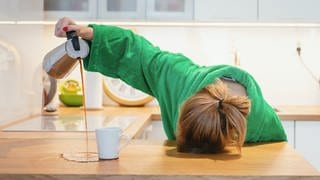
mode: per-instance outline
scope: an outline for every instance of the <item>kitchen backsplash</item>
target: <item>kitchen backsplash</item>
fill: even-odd
[[[320,29],[315,27],[283,27],[241,26],[219,27],[191,26],[187,27],[177,26],[173,27],[167,26],[138,26],[134,28],[136,32],[146,37],[150,42],[164,50],[182,53],[194,60],[197,64],[206,65],[229,64],[235,65],[235,56],[237,56],[239,67],[245,69],[253,75],[261,86],[265,98],[272,105],[320,105],[320,85],[318,81],[320,74]],[[53,37],[54,25],[0,24],[0,43],[10,46],[19,55],[12,60],[8,61],[0,53],[0,124],[6,121],[40,113],[42,105],[42,72],[41,65],[44,54],[65,41],[65,39]],[[80,79],[79,69],[75,69],[67,78]],[[296,50],[298,44],[301,48],[301,59]],[[105,104],[115,104],[105,97]],[[309,69],[304,68],[304,62]],[[128,26],[124,28],[133,28]]]
[[[42,26],[32,25],[27,25],[1,24],[0,27],[0,79],[1,86],[0,91],[0,123],[13,119],[22,118],[40,112],[42,98],[41,75],[41,61],[44,51],[44,31],[42,30]]]

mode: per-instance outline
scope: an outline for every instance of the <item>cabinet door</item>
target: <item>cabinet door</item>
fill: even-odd
[[[195,20],[200,21],[256,21],[257,19],[257,0],[196,0],[195,3]]]
[[[44,4],[45,18],[48,19],[55,19],[66,16],[75,19],[89,19],[96,18],[97,12],[97,0],[44,0]]]
[[[99,9],[98,18],[115,19],[129,19],[127,20],[136,19],[144,19],[145,17],[145,0],[99,0]]]
[[[320,1],[318,0],[259,0],[259,18],[261,21],[282,22],[305,22],[320,21],[320,13],[319,9],[320,5]]]
[[[295,121],[282,121],[282,124],[285,130],[287,136],[288,142],[292,147],[295,147]]]
[[[0,3],[0,20],[3,21],[7,21],[16,20],[16,16],[18,12],[18,7],[17,9],[18,3],[18,1],[16,0],[1,0]]]
[[[193,18],[193,0],[147,0],[147,19],[154,20],[168,20],[172,21],[179,20],[192,20]]]
[[[0,0],[0,20],[2,21],[6,21],[27,20],[43,20],[43,0],[27,0],[29,1],[23,0]]]
[[[23,0],[19,0],[18,8],[19,10],[18,16],[18,20],[43,20],[43,0],[27,0],[29,1]]]
[[[320,170],[320,121],[296,121],[296,149],[315,167],[319,170]]]

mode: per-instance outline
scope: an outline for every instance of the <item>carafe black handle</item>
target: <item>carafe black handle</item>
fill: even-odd
[[[75,51],[80,51],[80,47],[79,38],[76,34],[76,31],[67,31],[66,33],[68,41],[70,39],[71,39],[72,44]]]

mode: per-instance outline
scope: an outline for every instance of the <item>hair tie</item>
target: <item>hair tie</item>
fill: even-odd
[[[227,126],[227,122],[226,115],[223,111],[222,108],[222,104],[224,100],[225,99],[221,99],[220,101],[219,99],[218,106],[218,112],[220,116],[220,120],[222,131],[222,132],[226,132]]]
[[[220,108],[218,109],[222,108],[222,104],[224,100],[225,99],[220,99],[222,100],[219,100],[218,108]]]

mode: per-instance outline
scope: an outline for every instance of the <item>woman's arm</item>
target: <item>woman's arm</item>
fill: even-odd
[[[132,86],[145,92],[157,98],[161,96],[175,96],[180,94],[182,89],[184,89],[181,79],[186,77],[185,71],[188,71],[188,67],[193,64],[189,59],[180,54],[171,53],[164,51],[153,45],[143,37],[138,35],[129,30],[113,26],[97,25],[82,26],[75,23],[72,19],[66,17],[59,20],[56,24],[55,35],[58,37],[66,37],[66,31],[73,30],[77,31],[77,35],[88,41],[90,46],[90,53],[88,57],[84,59],[84,65],[86,70],[99,72],[109,77],[120,78]]]
[[[201,80],[203,76],[196,71],[199,67],[186,57],[181,54],[164,51],[153,45],[143,37],[134,33],[130,30],[114,26],[98,25],[93,24],[86,27],[77,25],[68,18],[57,24],[56,36],[60,37],[64,35],[63,28],[67,26],[68,30],[76,30],[79,36],[88,40],[90,47],[90,54],[84,60],[84,67],[89,71],[99,72],[107,76],[121,79],[130,85],[138,89],[155,97],[158,101],[161,108],[162,119],[167,135],[169,139],[174,139],[174,133],[176,125],[176,121],[178,116],[179,106],[185,98],[194,92],[198,88],[198,84]]]
[[[93,29],[94,35],[92,41],[89,42],[90,46],[90,53],[88,57],[84,59],[84,67],[89,71],[99,72],[107,76],[121,79],[130,85],[147,93],[153,96],[156,96],[156,91],[154,86],[155,76],[160,76],[155,68],[158,61],[158,55],[162,53],[159,48],[155,47],[142,37],[129,30],[114,26],[98,25],[92,24],[88,26]]]
[[[147,47],[149,43],[139,38],[129,30],[111,26],[97,25],[92,25],[86,26],[78,25],[71,19],[67,17],[63,17],[57,22],[55,28],[55,36],[60,37],[66,37],[66,31],[75,30],[77,35],[88,41],[90,48],[90,53],[88,57],[84,59],[84,65],[86,70],[99,72],[107,76],[110,76],[116,78],[120,78],[132,86],[149,94],[154,95],[147,82],[147,78],[151,75],[145,70],[148,65],[149,59],[152,58],[150,54],[160,52],[160,50],[152,46]]]

